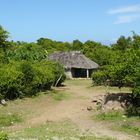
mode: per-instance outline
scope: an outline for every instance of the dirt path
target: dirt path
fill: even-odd
[[[87,88],[87,85],[77,85],[65,84],[67,85],[56,90],[63,90],[66,92],[67,92],[71,93],[72,97],[71,99],[62,101],[57,104],[46,107],[43,114],[38,117],[32,119],[27,122],[31,125],[34,125],[42,123],[46,121],[61,121],[65,119],[68,119],[75,123],[81,129],[81,133],[88,134],[93,134],[96,136],[106,136],[114,138],[118,140],[137,140],[134,137],[120,132],[111,130],[102,124],[102,123],[94,121],[91,118],[93,112],[87,111],[87,105],[88,107],[91,103],[91,99],[92,99],[98,94],[98,95],[103,93],[92,93],[94,92],[89,88]]]

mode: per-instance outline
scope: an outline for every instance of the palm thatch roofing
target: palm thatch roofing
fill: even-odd
[[[65,68],[75,68],[90,69],[96,69],[100,66],[98,64],[92,61],[84,55],[78,51],[73,51],[69,52],[57,52],[50,55],[49,58],[51,60],[56,61],[64,65]]]

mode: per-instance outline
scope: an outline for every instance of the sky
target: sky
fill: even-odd
[[[10,33],[10,40],[18,41],[22,41],[33,42],[42,37],[45,38],[49,38],[53,40],[61,41],[65,41],[72,42],[72,40],[78,39],[83,42],[87,40],[92,40],[100,42],[104,44],[110,44],[114,42],[122,35],[127,37],[132,35],[132,31],[135,31],[135,33],[140,34],[140,0],[0,0],[0,25]]]

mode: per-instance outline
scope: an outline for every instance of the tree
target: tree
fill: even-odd
[[[1,47],[4,52],[5,52],[7,47],[9,46],[9,42],[7,40],[9,36],[9,34],[6,30],[5,31],[1,25],[0,27],[0,49]]]
[[[72,50],[82,50],[83,43],[82,42],[78,40],[74,40],[72,44]]]
[[[121,36],[117,41],[117,43],[112,45],[112,49],[115,50],[125,51],[126,49],[131,47],[132,45],[132,38],[130,37],[126,38],[125,36]]]

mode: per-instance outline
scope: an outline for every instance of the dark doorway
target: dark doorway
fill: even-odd
[[[76,68],[72,68],[71,70],[73,78],[86,78],[87,76],[87,70],[86,69]]]

